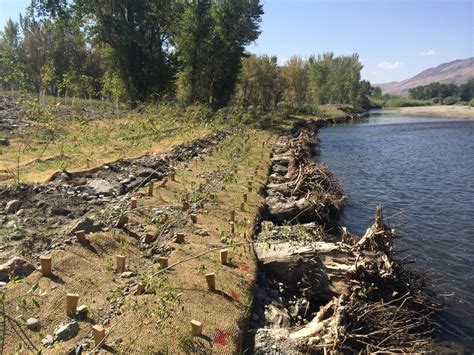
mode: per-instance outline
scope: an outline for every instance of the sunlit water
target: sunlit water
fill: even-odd
[[[437,118],[411,117],[382,113],[372,115],[359,123],[329,127],[319,130],[321,145],[317,153],[317,160],[327,163],[337,178],[342,181],[344,191],[348,198],[340,223],[351,231],[361,235],[373,223],[376,204],[383,204],[385,217],[394,216],[389,221],[403,237],[396,244],[401,249],[409,248],[409,253],[416,261],[415,268],[420,271],[428,271],[436,291],[440,294],[447,307],[439,317],[447,336],[451,335],[453,340],[461,341],[471,347],[474,343],[474,120],[460,120]]]

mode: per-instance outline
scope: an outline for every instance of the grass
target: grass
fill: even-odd
[[[41,321],[43,335],[52,333],[57,325],[65,318],[64,305],[65,292],[77,292],[80,296],[80,304],[87,304],[91,310],[91,321],[80,321],[80,331],[78,337],[63,343],[58,343],[50,352],[65,352],[91,333],[91,326],[103,319],[111,311],[113,315],[106,327],[110,334],[105,343],[118,352],[154,353],[166,350],[171,353],[220,351],[224,353],[236,353],[240,345],[242,325],[249,313],[256,270],[256,262],[249,242],[263,199],[257,191],[265,182],[269,161],[270,144],[262,146],[261,142],[272,139],[272,132],[255,129],[246,129],[225,139],[220,148],[204,159],[196,158],[186,166],[179,166],[176,181],[168,181],[164,188],[157,184],[153,198],[146,196],[147,186],[137,193],[141,195],[138,208],[126,211],[131,222],[158,233],[168,228],[169,232],[157,245],[170,247],[169,263],[172,264],[211,247],[229,248],[229,265],[220,265],[217,250],[180,264],[154,277],[160,266],[147,257],[140,241],[119,230],[89,234],[90,248],[85,248],[75,243],[62,250],[52,251],[55,279],[44,278],[37,271],[19,283],[10,284],[6,297],[7,313],[23,318],[36,317]],[[176,212],[167,222],[176,222],[174,226],[152,217],[154,208],[165,210],[166,206],[180,206],[186,194],[193,203],[203,202],[204,206],[197,211],[198,223],[192,224],[187,213]],[[15,306],[15,300],[27,293],[33,284],[38,284],[39,308],[27,302],[19,311]],[[119,253],[127,256],[127,269],[135,272],[136,276],[125,280],[114,272],[115,258]],[[135,282],[145,280],[147,293],[140,296],[133,296],[128,285],[131,279]],[[20,342],[19,334],[11,327],[7,329],[6,349],[11,349]],[[204,325],[203,337],[193,337],[190,332],[190,319],[200,320]],[[205,275],[210,272],[216,272],[217,292],[207,291]],[[236,209],[236,234],[231,234],[228,216],[231,209]],[[175,232],[185,232],[186,243],[180,245],[172,241]],[[37,349],[41,349],[40,337],[26,329]],[[249,194],[243,212],[240,209],[243,193]],[[252,180],[252,192],[248,191],[247,182]]]
[[[123,157],[133,157],[149,153],[163,152],[175,145],[191,141],[208,133],[213,128],[209,126],[203,126],[200,122],[183,119],[176,119],[175,115],[160,109],[151,109],[141,113],[131,112],[125,117],[114,119],[82,121],[72,118],[56,118],[46,123],[42,122],[36,123],[35,127],[24,133],[18,131],[10,140],[10,146],[2,148],[2,159],[0,163],[0,179],[7,183],[18,181],[29,183],[45,182],[55,171],[64,169],[75,171],[89,169]]]

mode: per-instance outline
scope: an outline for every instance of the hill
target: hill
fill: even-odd
[[[432,82],[449,83],[453,83],[457,85],[464,83],[474,76],[474,57],[458,60],[446,63],[444,63],[434,68],[430,68],[420,73],[413,77],[400,82],[392,82],[381,84],[374,84],[374,86],[380,87],[384,93],[395,95],[408,95],[408,89],[422,85],[426,85]]]

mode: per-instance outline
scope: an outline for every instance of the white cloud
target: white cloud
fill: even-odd
[[[384,61],[382,62],[377,64],[377,68],[384,70],[395,70],[400,68],[402,64],[400,61],[396,61],[392,62],[388,61]]]
[[[426,56],[431,56],[437,53],[432,49],[427,49],[426,51],[422,51],[421,54],[421,55]]]

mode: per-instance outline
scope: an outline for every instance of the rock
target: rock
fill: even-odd
[[[9,141],[7,138],[0,138],[0,146],[9,146],[10,142]]]
[[[54,339],[52,335],[46,335],[41,341],[42,344],[46,347],[52,346],[54,342]]]
[[[277,305],[273,304],[269,304],[266,308],[265,313],[265,318],[267,322],[269,322],[272,328],[279,328],[281,327],[286,328],[290,326],[290,319],[289,315],[287,311],[284,307]]]
[[[77,314],[80,319],[86,319],[88,314],[88,309],[86,305],[82,305],[77,308]]]
[[[29,318],[27,321],[27,328],[31,330],[35,331],[39,330],[40,326],[40,323],[38,319],[34,318]]]
[[[25,277],[35,271],[35,267],[30,263],[26,260],[20,257],[14,257],[7,262],[1,265],[0,266],[0,275],[4,270],[10,275],[17,277]]]
[[[24,239],[25,235],[19,231],[18,231],[14,232],[14,233],[10,235],[9,239],[12,241],[18,241]]]
[[[125,271],[127,272],[123,272],[121,275],[122,278],[129,278],[135,275],[134,272],[130,271]]]
[[[117,186],[103,179],[94,179],[96,180],[89,181],[87,185],[82,186],[81,189],[82,190],[89,193],[89,194],[100,195],[112,195],[115,191],[117,188]]]
[[[5,213],[10,214],[17,212],[20,207],[21,204],[19,200],[10,200],[6,205],[5,209]]]
[[[79,230],[84,230],[86,234],[101,231],[103,226],[99,223],[88,217],[85,217],[80,220],[75,224],[71,230],[71,234]]]
[[[79,330],[79,323],[76,321],[65,321],[67,322],[63,322],[58,328],[57,327],[54,333],[54,339],[57,340],[62,341],[66,341],[76,336]]]
[[[70,214],[71,212],[71,211],[61,207],[55,207],[51,209],[51,214],[57,216],[66,216]]]

